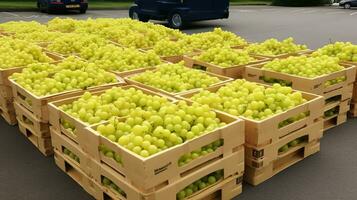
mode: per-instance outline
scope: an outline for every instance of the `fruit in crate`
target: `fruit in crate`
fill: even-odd
[[[66,34],[62,34],[54,40],[47,46],[48,50],[65,55],[74,54],[79,54],[83,51],[81,49],[90,48],[96,49],[107,44],[109,42],[104,39],[96,35],[90,34],[64,33]]]
[[[222,48],[212,48],[202,53],[199,56],[195,56],[194,59],[195,59],[206,62],[223,67],[229,67],[248,64],[249,63],[256,60],[252,57],[245,51],[232,49],[230,48],[224,47]]]
[[[57,31],[66,33],[73,32],[80,23],[83,23],[83,21],[72,19],[74,18],[61,18],[57,17],[49,21],[48,22],[47,24],[48,30],[53,31]]]
[[[316,56],[325,55],[333,57],[337,57],[342,61],[348,61],[357,62],[357,45],[355,45],[349,42],[335,42],[337,43],[329,44],[319,49],[311,55]]]
[[[222,179],[224,175],[223,170],[219,170],[217,171],[212,173],[196,181],[189,185],[185,188],[176,194],[178,200],[180,200],[184,199],[199,191],[204,189],[209,186],[214,184]]]
[[[290,37],[280,42],[276,39],[269,39],[261,43],[255,43],[251,44],[244,49],[250,53],[250,54],[254,54],[272,56],[289,53],[295,53],[307,49],[306,45],[302,45],[296,44],[295,43],[293,38]]]
[[[169,29],[160,25],[156,25],[151,23],[142,23],[134,20],[126,19],[122,19],[126,21],[119,20],[114,22],[117,25],[113,26],[107,27],[101,30],[99,34],[107,39],[111,40],[125,47],[142,48],[142,49],[146,48],[150,48],[154,46],[158,42],[162,40],[182,38],[184,34],[180,32],[175,30]]]
[[[39,23],[40,22],[32,21],[28,22],[22,21],[9,21],[11,22],[1,23],[0,26],[0,31],[2,31],[6,33],[25,33],[42,31],[46,31],[47,29],[47,27],[46,26]]]
[[[77,162],[78,163],[80,163],[80,158],[68,149],[64,147],[63,153],[66,155],[67,155]]]
[[[211,76],[206,73],[202,71],[185,67],[182,62],[177,64],[164,64],[157,66],[157,70],[151,71],[147,71],[136,75],[130,78],[135,81],[157,88],[164,90],[168,92],[180,92],[189,90],[197,88],[205,88],[209,86],[219,82],[220,80],[216,77]]]
[[[126,197],[126,193],[114,183],[109,179],[105,177],[102,178],[102,183],[104,186],[112,189],[121,195],[125,197]]]
[[[163,106],[169,102],[166,98],[157,96],[150,95],[146,94],[140,90],[133,88],[125,89],[118,87],[114,87],[99,95],[93,95],[89,92],[85,92],[79,99],[69,104],[65,104],[60,106],[61,111],[62,110],[71,116],[89,124],[94,124],[108,119],[114,116],[122,117],[127,115],[136,108],[140,108],[144,110],[154,110],[158,111],[162,105]],[[70,128],[69,124],[64,126]]]
[[[175,41],[165,40],[161,40],[163,41],[158,41],[153,48],[153,50],[157,55],[162,56],[175,56],[182,55],[193,52],[193,48],[189,46],[186,46],[183,40]]]
[[[150,52],[145,52],[145,53],[133,48],[123,48],[110,44],[105,46],[97,48],[93,48],[89,47],[82,49],[80,56],[86,59],[90,62],[92,62],[98,67],[106,70],[110,70],[114,71],[119,72],[127,71],[136,69],[141,68],[153,67],[161,63],[160,57],[155,54],[156,53]]]
[[[17,39],[21,39],[29,42],[36,43],[40,43],[38,44],[45,43],[49,43],[51,42],[62,35],[63,34],[59,32],[47,31],[32,31],[34,32],[21,33],[17,33],[16,36]]]
[[[283,73],[288,74],[296,75],[302,77],[313,78],[324,75],[327,75],[344,69],[344,67],[339,64],[339,59],[337,58],[326,56],[311,57],[305,56],[299,56],[297,57],[290,57],[286,59],[277,59],[270,62],[264,65],[262,69],[274,71]],[[345,80],[345,77],[339,77],[339,78],[332,80],[327,81],[325,84],[327,86],[342,82]],[[269,77],[265,77],[265,81],[270,82]]]
[[[108,123],[99,125],[96,129],[99,133],[113,142],[143,157],[148,157],[164,150],[183,143],[194,138],[207,133],[225,125],[208,106],[203,106],[196,103],[189,105],[184,101],[180,101],[176,104],[172,103],[162,105],[158,111],[153,109],[144,110],[140,108],[133,109],[126,118],[111,118]]]
[[[113,74],[97,68],[94,64],[92,64],[82,61],[77,58],[73,57],[69,57],[59,64],[57,65],[45,63],[31,64],[20,73],[15,73],[10,77],[16,82],[30,92],[37,96],[42,96],[49,95],[71,90],[78,89],[85,89],[89,87],[101,85],[111,83],[117,82],[116,76]]]
[[[179,166],[183,166],[198,158],[202,156],[204,156],[215,151],[220,147],[223,146],[223,140],[220,139],[220,140],[215,141],[212,143],[204,146],[196,150],[186,154],[180,157],[179,161],[178,159],[178,164]]]
[[[191,99],[201,104],[208,105],[212,108],[226,112],[236,116],[242,116],[250,119],[261,120],[280,113],[290,109],[305,102],[305,100],[300,92],[295,92],[289,87],[284,87],[278,84],[274,84],[270,89],[260,85],[240,79],[219,88],[217,92],[211,92],[207,90],[203,90],[191,97]],[[301,117],[305,117],[305,114],[301,114]]]
[[[24,67],[30,64],[37,63],[47,63],[54,61],[44,53],[41,47],[37,46],[38,45],[31,44],[23,40],[13,39],[9,37],[0,37],[0,69],[4,69],[16,67]]]
[[[226,46],[231,47],[245,45],[247,44],[246,40],[240,37],[233,33],[226,31],[224,31],[220,28],[216,28],[211,32],[209,32],[193,34],[189,36],[183,38],[184,43],[188,46],[194,49],[201,50],[207,50],[214,47],[219,47]]]

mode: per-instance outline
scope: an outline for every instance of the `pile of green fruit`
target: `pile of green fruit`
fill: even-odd
[[[159,111],[160,108],[170,102],[164,97],[150,95],[146,94],[140,90],[133,88],[124,89],[119,87],[114,87],[107,90],[103,93],[99,95],[93,95],[89,92],[85,92],[78,100],[76,100],[69,104],[65,104],[60,106],[59,108],[71,116],[89,124],[93,124],[101,122],[109,119],[114,116],[121,117],[129,115],[131,111],[135,110],[136,108],[140,108],[144,110],[152,110]],[[64,128],[70,128],[68,124],[64,124]]]
[[[175,93],[189,90],[199,88],[205,88],[210,86],[221,81],[217,77],[211,76],[204,72],[200,70],[185,67],[182,62],[177,64],[164,64],[157,66],[157,69],[153,71],[148,71],[138,74],[134,76],[130,77],[130,79],[150,86],[164,90],[168,92],[175,92]]]
[[[326,56],[336,57],[340,59],[342,61],[348,61],[357,62],[357,45],[355,45],[349,42],[335,42],[337,43],[329,44],[319,49],[312,54],[313,56],[328,55]]]
[[[22,40],[10,38],[11,37],[0,37],[0,69],[6,69],[16,67],[25,67],[30,64],[37,63],[49,63],[54,61],[44,53],[43,49],[40,47]]]
[[[301,92],[295,92],[289,87],[284,87],[278,84],[275,84],[271,87],[265,88],[267,87],[255,83],[246,81],[242,79],[241,79],[231,82],[220,88],[215,92],[211,92],[206,90],[201,91],[190,98],[194,101],[204,105],[208,105],[212,108],[226,112],[236,116],[242,116],[250,119],[261,120],[288,110],[308,101],[304,99]]]
[[[251,44],[244,49],[245,50],[249,52],[251,54],[260,55],[273,56],[290,53],[296,53],[300,51],[305,50],[307,49],[306,45],[299,45],[294,43],[294,39],[290,37],[282,41],[281,42],[276,39],[269,39],[261,43],[255,43]]]
[[[197,192],[206,188],[207,187],[216,183],[222,179],[223,179],[224,174],[223,170],[219,170],[219,171],[214,172],[196,181],[177,193],[176,198],[177,196],[177,200],[181,200],[191,196],[193,194]]]
[[[138,108],[132,111],[125,119],[121,118],[113,118],[109,119],[108,123],[99,125],[96,129],[101,135],[107,138],[111,141],[143,157],[148,157],[166,149],[183,143],[186,141],[207,133],[225,125],[208,106],[203,106],[196,103],[189,105],[184,101],[180,101],[176,104],[172,103],[161,106],[159,110],[145,110]]]
[[[97,48],[88,47],[82,49],[80,56],[95,64],[98,67],[106,70],[110,70],[114,71],[119,72],[127,71],[136,69],[141,68],[153,67],[161,63],[160,57],[151,51],[145,53],[133,48],[123,48],[110,44],[108,45]]]
[[[44,96],[72,90],[77,89],[86,89],[89,87],[102,85],[117,82],[116,76],[113,74],[97,68],[95,65],[82,61],[74,57],[69,57],[59,64],[58,65],[45,63],[40,63],[32,64],[27,67],[20,73],[14,73],[11,77],[12,79],[28,91],[32,93],[37,96]]]
[[[296,57],[291,57],[284,59],[276,59],[264,65],[261,69],[274,71],[283,73],[288,74],[296,75],[301,77],[312,78],[318,77],[323,75],[327,75],[339,71],[346,69],[339,64],[339,59],[337,58],[326,56],[311,57],[307,56],[298,56]],[[325,86],[333,85],[341,82],[345,81],[346,77],[340,77],[333,80],[330,80],[325,83]],[[265,79],[268,82],[272,82],[266,76]]]
[[[223,48],[211,48],[197,56],[193,58],[201,61],[210,63],[224,68],[242,65],[248,64],[249,63],[255,61],[255,58],[251,57],[248,53],[248,52],[241,50],[237,50],[225,47],[221,47]]]

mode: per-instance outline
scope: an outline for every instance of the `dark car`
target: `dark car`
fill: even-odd
[[[137,19],[146,22],[152,19],[155,20],[160,20],[162,21],[167,20],[170,26],[174,28],[180,28],[187,22],[205,20],[221,19],[229,17],[229,0],[135,0],[135,5],[131,7],[129,11],[129,16],[133,19]]]
[[[352,7],[357,7],[357,0],[342,0],[339,2],[339,6],[344,7],[346,9],[350,9]]]
[[[88,7],[88,0],[37,0],[37,6],[41,12],[48,12],[60,10],[62,11],[67,10],[77,10],[81,13],[85,13]]]

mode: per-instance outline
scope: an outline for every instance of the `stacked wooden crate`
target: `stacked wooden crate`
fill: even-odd
[[[96,128],[99,124],[91,126],[71,116],[59,109],[60,105],[71,103],[80,97],[76,96],[50,103],[49,104],[52,141],[55,150],[55,160],[58,166],[81,185],[88,192],[97,199],[148,199],[176,199],[178,193],[196,181],[208,175],[221,173],[222,177],[214,183],[206,187],[201,188],[200,192],[196,192],[188,195],[187,199],[231,199],[240,194],[242,190],[242,180],[244,169],[244,121],[217,111],[217,117],[227,125],[186,142],[146,158],[141,157],[96,132]],[[222,145],[213,152],[201,156],[184,165],[179,165],[179,159],[184,155],[219,140],[223,141]],[[133,87],[147,94],[158,96],[164,95],[136,86],[129,85],[122,88]],[[73,125],[75,132],[69,132],[61,123],[64,119]],[[100,150],[103,146],[110,151],[111,156]],[[98,91],[92,95],[99,95],[105,91]],[[168,97],[174,104],[176,99]]]
[[[324,120],[324,131],[346,122],[352,96],[353,84],[355,82],[356,66],[344,63],[341,63],[344,69],[330,74],[321,76],[314,78],[306,78],[294,75],[261,69],[267,63],[261,63],[255,65],[247,66],[244,77],[250,81],[261,83],[266,83],[263,79],[268,78],[286,82],[290,84],[293,89],[323,96],[325,100],[325,105],[323,109],[325,113]],[[335,84],[326,86],[326,82],[336,79],[343,77],[344,80]]]
[[[303,97],[307,102],[298,106],[263,120],[255,120],[241,117],[245,122],[245,181],[253,185],[258,185],[278,173],[292,165],[315,153],[319,152],[320,148],[320,141],[323,131],[323,109],[324,105],[323,98],[319,96],[307,93],[302,93]],[[279,125],[286,120],[297,116],[302,113],[309,113],[303,118],[284,126]],[[207,88],[207,90],[214,93],[218,91],[224,85]],[[189,99],[194,95],[198,93],[196,92],[186,94],[181,96],[185,99]],[[282,150],[286,144],[288,148],[283,151]]]

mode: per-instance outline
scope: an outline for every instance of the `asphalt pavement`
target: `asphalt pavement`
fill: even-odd
[[[300,162],[275,176],[261,185],[254,187],[244,184],[243,193],[236,200],[313,200],[317,199],[332,200],[352,200],[357,198],[357,161],[356,157],[357,151],[357,119],[351,119],[346,123],[328,131],[322,140],[321,152]],[[332,41],[349,41],[357,43],[357,10],[345,10],[333,7],[294,8],[254,6],[232,8],[230,19],[193,23],[184,31],[188,33],[208,31],[215,27],[221,27],[226,30],[232,31],[251,41],[260,41],[272,37],[281,39],[291,36],[295,38],[298,42],[307,44],[311,48],[316,48]],[[9,126],[0,118],[0,200],[84,200],[92,198],[56,166],[52,158],[44,158],[18,130],[17,126]],[[123,10],[107,11],[95,11],[91,10],[86,15],[70,14],[62,14],[50,15],[32,12],[0,12],[0,22],[16,20],[36,21],[45,22],[55,17],[71,17],[81,19],[103,17],[126,17],[128,12]]]

